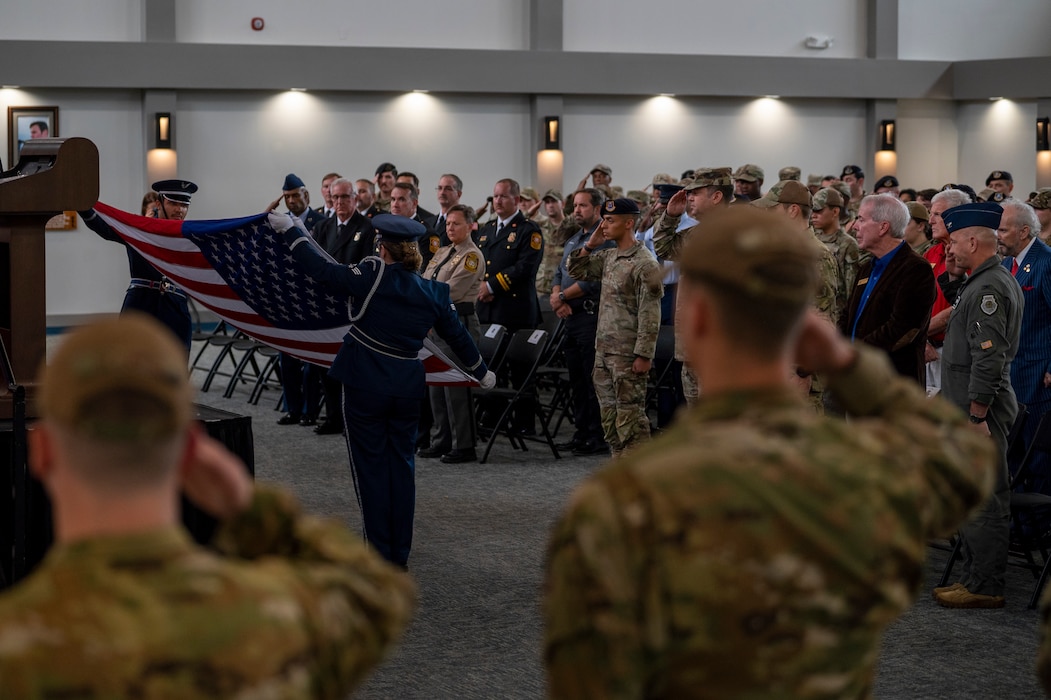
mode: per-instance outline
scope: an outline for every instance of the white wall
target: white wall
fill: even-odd
[[[177,41],[190,43],[257,44],[335,46],[376,46],[430,48],[528,49],[528,0],[403,0],[397,3],[375,2],[348,2],[344,0],[315,0],[291,2],[259,2],[255,0],[179,0],[177,4]],[[261,17],[265,23],[263,31],[252,31],[250,24],[253,17]],[[361,70],[379,70],[382,66],[360,66]]]
[[[866,0],[792,0],[749,0],[745,2],[697,2],[693,0],[666,0],[649,6],[633,0],[564,0],[564,49],[572,51],[588,51],[717,55],[798,56],[844,58],[858,58],[866,56]],[[835,40],[830,48],[818,51],[805,48],[803,39],[812,34],[830,36]]]
[[[1015,184],[1014,194],[1024,198],[1033,190],[1036,176],[1035,123],[1037,112],[1035,103],[999,100],[994,102],[986,101],[961,103],[957,110],[958,145],[959,151],[958,170],[960,181],[970,184],[980,191],[984,186],[985,179],[994,169],[1011,171]]]
[[[1007,3],[984,0],[965,2],[957,0],[899,0],[899,58],[923,60],[969,60],[1044,56],[1048,55],[1048,31],[1051,26],[1051,4],[1045,0],[1011,0]]]
[[[140,41],[142,37],[142,0],[34,0],[27,2],[4,0],[0,7],[0,40],[95,41]]]
[[[563,141],[566,187],[572,187],[597,161],[611,166],[614,172],[613,182],[629,189],[645,187],[657,172],[668,172],[677,177],[685,170],[702,166],[737,166],[754,162],[766,170],[766,186],[776,183],[778,169],[792,164],[801,168],[804,174],[838,174],[844,164],[863,162],[865,109],[863,101],[693,98],[654,97],[650,98],[567,98]]]
[[[902,187],[910,187],[915,189],[938,188],[947,183],[958,181],[959,136],[956,124],[956,105],[952,102],[929,100],[900,100],[896,118],[897,138],[897,176]]]

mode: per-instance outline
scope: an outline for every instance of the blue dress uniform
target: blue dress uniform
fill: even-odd
[[[474,376],[482,380],[488,370],[475,345],[458,318],[446,284],[427,280],[400,264],[388,264],[378,257],[369,257],[352,266],[330,262],[310,246],[300,244],[306,236],[299,228],[290,228],[284,235],[299,266],[328,290],[350,298],[351,326],[328,374],[342,382],[344,415],[352,472],[362,514],[366,539],[390,562],[406,566],[411,545],[415,494],[414,479],[414,454],[421,398],[425,393],[425,371],[417,356],[431,327],[445,340]],[[414,241],[423,231],[421,225],[404,217],[382,214],[371,219],[379,240]]]
[[[187,295],[169,279],[156,270],[143,256],[125,244],[122,238],[93,210],[79,212],[88,227],[104,239],[125,245],[128,256],[131,280],[122,306],[121,311],[135,310],[147,313],[169,328],[185,346],[188,357],[192,336],[192,324]],[[198,188],[195,183],[178,180],[163,180],[153,184],[152,189],[163,197],[181,204],[189,205],[191,196]]]

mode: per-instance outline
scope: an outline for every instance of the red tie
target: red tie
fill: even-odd
[[[1011,272],[1013,276],[1016,276],[1018,271],[1019,267],[1017,260],[1018,259],[1013,259]]]

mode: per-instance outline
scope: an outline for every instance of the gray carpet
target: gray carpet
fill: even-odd
[[[539,653],[542,626],[539,609],[543,552],[549,528],[575,483],[602,464],[600,457],[554,459],[544,445],[531,445],[528,453],[517,452],[500,440],[488,464],[445,465],[435,460],[418,460],[415,538],[409,567],[420,589],[419,610],[400,647],[355,697],[368,698],[536,698],[544,696],[544,678]],[[1033,671],[1037,639],[1037,614],[1025,608],[1034,582],[1028,573],[1012,567],[1008,573],[1008,607],[994,611],[951,611],[936,606],[927,592],[887,634],[876,684],[876,698],[1043,698]],[[276,425],[275,392],[265,392],[259,407],[247,404],[248,389],[240,387],[231,399],[223,399],[224,379],[198,398],[202,404],[253,416],[258,479],[286,483],[312,512],[338,517],[356,529],[360,528],[344,440],[339,436],[316,437],[308,427]],[[932,548],[931,586],[946,556]]]

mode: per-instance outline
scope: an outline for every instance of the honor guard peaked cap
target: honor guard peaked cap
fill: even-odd
[[[684,248],[680,260],[680,270],[688,277],[742,293],[757,299],[804,302],[814,297],[819,281],[820,242],[806,229],[798,230],[789,225],[783,217],[776,217],[749,207],[731,207],[705,216]]]
[[[999,204],[991,202],[979,202],[958,206],[947,210],[942,213],[942,218],[946,228],[950,233],[971,227],[982,227],[995,230],[999,227],[1003,209]]]
[[[153,183],[152,189],[163,197],[172,201],[189,205],[192,195],[198,191],[198,187],[195,183],[184,180],[164,180]]]
[[[289,173],[284,180],[282,188],[283,191],[290,191],[299,189],[305,187],[305,183],[298,176],[293,173]]]
[[[41,415],[48,420],[91,438],[115,442],[138,442],[172,437],[191,422],[194,391],[188,377],[186,351],[170,330],[146,314],[133,312],[78,328],[67,335],[52,358],[39,372]],[[133,412],[118,423],[96,412],[96,402],[104,397],[118,398],[122,395],[146,398],[157,411],[138,422]]]
[[[402,216],[384,213],[373,216],[371,222],[373,227],[382,238],[395,241],[413,242],[426,233],[426,226],[412,219]]]
[[[602,207],[602,215],[640,215],[640,210],[638,204],[630,198],[616,198],[618,199],[607,200]]]

